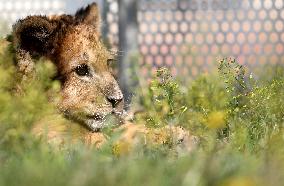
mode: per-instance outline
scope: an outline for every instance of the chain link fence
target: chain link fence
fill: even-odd
[[[10,32],[12,26],[18,19],[23,18],[29,15],[51,15],[67,13],[73,14],[79,7],[85,6],[89,3],[93,2],[93,0],[0,0],[0,36],[4,36]],[[99,0],[98,2],[101,7],[103,0]]]
[[[247,66],[252,70],[267,64],[284,64],[284,0],[173,0],[141,0],[138,4],[138,23],[139,27],[138,36],[139,49],[141,56],[139,63],[140,69],[143,77],[148,77],[155,72],[157,68],[164,66],[169,67],[173,75],[190,78],[196,76],[201,73],[207,73],[216,65],[216,61],[225,57],[231,57],[237,59],[239,63]],[[118,0],[109,0],[108,11],[106,19],[109,26],[109,31],[108,36],[113,44],[117,45],[119,41],[118,34]]]

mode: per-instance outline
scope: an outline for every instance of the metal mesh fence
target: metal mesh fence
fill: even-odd
[[[51,15],[67,13],[73,13],[80,7],[84,6],[89,3],[93,2],[93,0],[0,0],[0,35],[4,35],[10,32],[11,31],[11,27],[18,19],[23,18],[29,15]],[[98,3],[101,4],[101,0],[98,0]]]
[[[8,33],[11,29],[12,24],[16,22],[17,19],[22,18],[28,15],[37,14],[54,14],[63,13],[65,5],[65,2],[56,0],[52,1],[48,0],[42,1],[35,1],[29,0],[25,1],[21,0],[14,0],[16,1],[10,0],[0,0],[0,14],[1,22],[0,27],[1,35]]]
[[[115,47],[116,49],[118,46],[119,39],[118,36],[119,29],[118,22],[118,9],[119,9],[117,0],[107,0],[106,2],[106,6],[104,7],[108,8],[103,11],[106,11],[106,16],[104,22],[105,20],[105,26],[108,28],[105,36],[107,37],[111,45]]]
[[[284,0],[174,0],[141,0],[138,5],[139,43],[139,50],[142,57],[139,63],[142,74],[146,77],[153,73],[158,68],[162,66],[167,66],[172,71],[173,75],[178,75],[184,77],[193,77],[201,73],[210,71],[217,60],[226,57],[232,57],[238,60],[239,64],[244,64],[251,69],[267,64],[284,63]],[[113,45],[118,43],[117,33],[118,31],[117,20],[117,0],[109,0],[109,11],[107,15],[107,24],[110,26],[108,35]]]

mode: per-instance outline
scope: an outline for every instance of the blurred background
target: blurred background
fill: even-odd
[[[167,66],[172,74],[186,81],[195,77],[201,73],[209,73],[216,65],[216,61],[223,58],[230,57],[235,58],[240,64],[244,64],[252,70],[267,64],[284,64],[284,0],[142,0],[138,1],[132,0],[96,0],[100,7],[103,20],[102,29],[103,35],[115,50],[119,50],[119,76],[122,83],[129,84],[130,74],[129,70],[133,65],[138,67],[139,78],[147,80],[159,67]],[[34,14],[60,14],[64,13],[73,14],[78,8],[85,6],[94,0],[0,0],[0,34],[3,36],[11,31],[11,26],[17,19]]]

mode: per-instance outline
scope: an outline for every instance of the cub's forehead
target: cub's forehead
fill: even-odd
[[[68,71],[73,68],[81,64],[88,63],[96,66],[99,65],[102,69],[107,63],[107,59],[112,58],[112,55],[103,44],[100,39],[99,35],[92,28],[85,26],[77,26],[70,29],[61,40],[58,52],[59,56],[59,61],[60,65],[63,69]]]
[[[72,57],[78,57],[83,55],[86,56],[86,53],[90,58],[95,57],[109,57],[110,53],[104,45],[96,31],[91,27],[83,25],[80,25],[70,29],[65,35],[60,43],[60,47],[59,52],[61,56]]]
[[[101,48],[101,49],[104,48],[99,36],[93,28],[85,25],[78,25],[80,26],[69,27],[67,31],[61,39],[61,40],[60,44],[63,49],[66,49],[66,45],[67,46],[72,49],[78,46],[84,47]]]

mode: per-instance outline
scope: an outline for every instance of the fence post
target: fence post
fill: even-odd
[[[131,73],[131,66],[134,66],[131,63],[131,58],[137,53],[138,45],[138,34],[137,11],[137,0],[118,0],[119,11],[118,12],[119,22],[118,20],[119,30],[119,52],[121,52],[121,55],[119,55],[118,73],[119,81],[120,85],[125,97],[126,104],[130,104],[132,93],[130,89],[132,84]]]
[[[101,11],[100,11],[102,19],[102,23],[104,24],[101,25],[102,29],[101,27],[102,35],[103,39],[106,39],[107,37],[107,35],[109,31],[107,23],[107,14],[109,10],[109,2],[105,0],[97,0],[97,2],[99,6]]]

